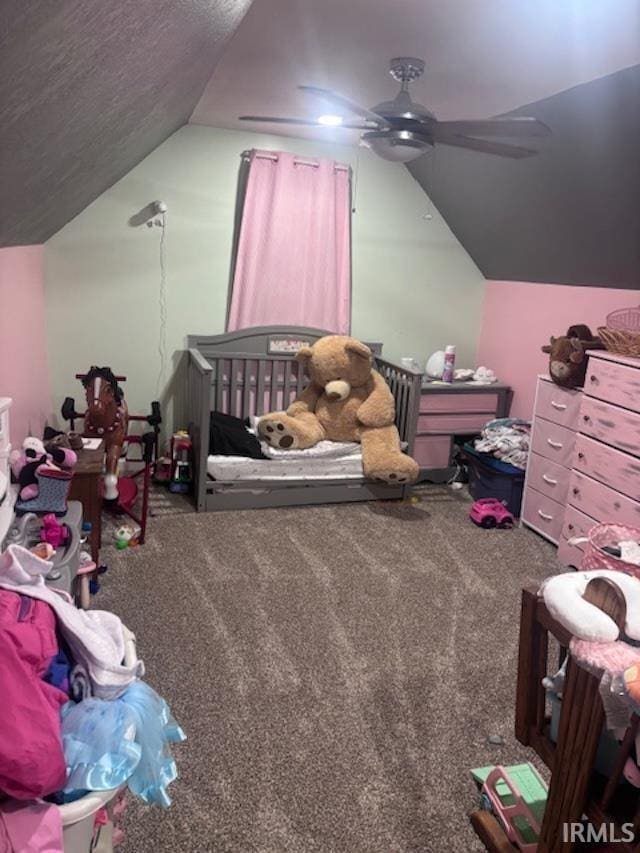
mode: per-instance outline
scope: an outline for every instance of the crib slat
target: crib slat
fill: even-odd
[[[265,409],[265,360],[261,358],[258,361],[257,386],[256,392],[255,413],[257,415],[263,414]]]
[[[225,359],[219,359],[216,361],[215,382],[215,409],[220,412],[224,411],[224,403],[223,399],[224,385]]]
[[[290,404],[291,400],[291,367],[292,363],[291,360],[286,360],[284,368],[284,376],[283,399],[283,404],[282,408],[286,410]]]
[[[231,359],[230,364],[229,400],[228,413],[237,417],[240,413],[236,410],[238,409],[237,390],[237,372],[238,370],[235,359]]]
[[[244,363],[243,388],[243,408],[241,417],[244,418],[249,417],[253,412],[251,409],[251,370],[252,362],[250,359],[246,359]]]
[[[278,408],[278,391],[279,363],[276,359],[271,362],[270,393],[270,411],[276,411]]]

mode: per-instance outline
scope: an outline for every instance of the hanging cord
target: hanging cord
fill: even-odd
[[[352,179],[351,202],[352,205],[351,210],[352,214],[356,213],[357,207],[357,197],[358,183],[360,164],[360,157],[361,153],[360,146],[358,146],[355,167],[352,171]]]
[[[167,320],[167,283],[166,260],[166,242],[167,212],[161,212],[155,221],[161,226],[161,232],[159,246],[160,279],[159,290],[159,317],[160,321],[158,343],[158,350],[160,365],[157,381],[156,391],[158,399],[161,395],[166,369],[166,342]]]

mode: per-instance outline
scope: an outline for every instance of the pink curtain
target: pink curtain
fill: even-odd
[[[341,333],[350,331],[350,209],[349,168],[328,159],[312,161],[286,153],[252,150],[250,157],[250,166],[239,238],[227,329],[231,331],[257,325],[287,324],[313,326]]]

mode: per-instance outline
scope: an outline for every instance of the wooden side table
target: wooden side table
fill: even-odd
[[[101,512],[102,506],[101,483],[104,461],[104,448],[102,442],[100,448],[93,450],[84,449],[77,452],[78,460],[75,467],[68,499],[80,501],[83,507],[83,518],[85,522],[90,522],[92,526],[90,539],[91,553],[92,560],[98,565],[101,542]]]

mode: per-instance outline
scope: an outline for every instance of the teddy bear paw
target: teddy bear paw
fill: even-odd
[[[291,428],[288,422],[289,418],[283,413],[276,413],[276,414],[260,420],[258,427],[258,431],[259,437],[273,447],[280,449],[295,449],[298,445],[297,440],[297,436]]]
[[[386,466],[381,466],[368,472],[368,477],[376,482],[383,483],[389,485],[404,485],[415,482],[418,476],[419,470],[417,463],[410,457],[402,454],[400,458],[394,461],[392,465]]]

